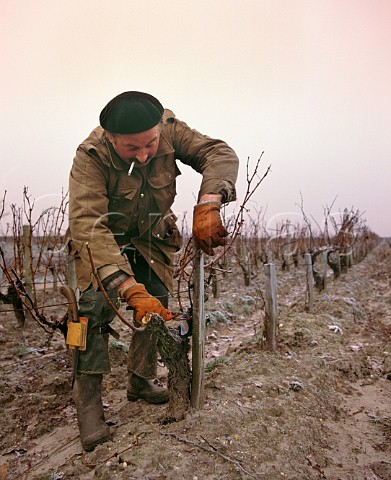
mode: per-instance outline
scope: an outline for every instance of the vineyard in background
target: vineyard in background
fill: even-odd
[[[294,224],[288,219],[268,228],[261,211],[253,211],[247,207],[249,199],[268,172],[253,186],[248,175],[248,190],[237,214],[226,216],[225,222],[231,235],[228,245],[219,251],[215,257],[206,257],[205,278],[211,292],[216,298],[219,294],[221,281],[229,281],[230,275],[242,276],[244,286],[249,286],[253,280],[263,272],[266,265],[271,265],[279,271],[289,271],[302,265],[311,270],[315,287],[319,291],[325,288],[327,277],[331,275],[337,278],[352,265],[361,261],[378,242],[380,238],[369,230],[359,211],[352,208],[336,214],[331,207],[325,207],[322,224],[316,222],[305,213],[302,200],[300,206],[303,222]],[[67,222],[68,194],[63,194],[59,205],[37,213],[34,208],[34,202],[25,187],[22,206],[12,204],[7,206],[5,192],[0,207],[0,302],[12,305],[20,326],[24,324],[26,314],[31,316],[49,333],[60,327],[62,319],[56,318],[50,311],[49,297],[51,292],[56,291],[61,283],[76,286],[72,260],[68,257],[64,239]],[[193,266],[193,246],[188,225],[183,221],[181,227],[184,244],[176,259],[175,279],[177,283],[176,296],[181,307],[191,296]]]

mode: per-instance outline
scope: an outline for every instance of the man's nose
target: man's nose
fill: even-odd
[[[136,155],[136,159],[141,163],[143,163],[147,161],[148,157],[148,151],[146,150],[142,150]]]

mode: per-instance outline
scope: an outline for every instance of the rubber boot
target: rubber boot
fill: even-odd
[[[127,397],[129,401],[135,401],[141,398],[149,403],[154,404],[166,403],[169,399],[168,395],[168,391],[158,379],[152,379],[148,380],[138,376],[132,372],[129,377],[127,387]]]
[[[168,389],[160,382],[156,379],[157,371],[157,357],[156,336],[148,330],[143,332],[134,332],[129,349],[127,366],[129,375],[127,385],[127,397],[129,401],[135,401],[141,398],[149,403],[158,404],[168,402]]]
[[[104,417],[103,406],[101,398],[101,392],[102,374],[96,374],[94,375],[80,375],[76,376],[73,388],[73,395],[76,406],[78,423],[81,442],[83,449],[88,452],[93,450],[96,446],[110,440],[110,431],[109,427],[105,422]]]

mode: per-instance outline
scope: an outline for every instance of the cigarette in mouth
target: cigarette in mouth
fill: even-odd
[[[130,166],[128,172],[128,176],[131,176],[132,171],[134,167],[135,162],[133,161]]]

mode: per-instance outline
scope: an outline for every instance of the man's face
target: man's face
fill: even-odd
[[[142,167],[148,164],[151,159],[155,156],[158,148],[160,135],[160,127],[158,125],[147,131],[134,134],[116,134],[114,135],[107,132],[107,137],[112,144],[114,149],[121,159],[129,164],[133,161],[135,161],[135,167]]]

